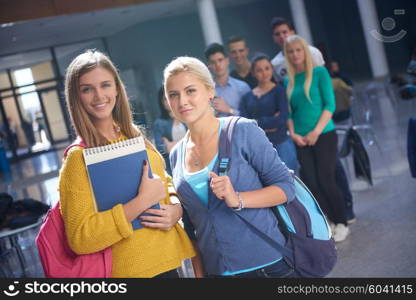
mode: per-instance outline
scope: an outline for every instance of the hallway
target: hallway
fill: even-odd
[[[414,254],[416,250],[416,178],[411,178],[407,157],[407,129],[409,117],[416,115],[416,99],[408,101],[389,99],[384,90],[378,90],[378,99],[370,99],[370,107],[372,114],[372,123],[381,152],[374,143],[366,148],[370,157],[374,186],[369,186],[365,181],[349,177],[354,199],[354,210],[358,220],[350,227],[351,233],[347,240],[337,245],[339,250],[339,261],[328,277],[416,277],[416,258]],[[370,141],[365,132],[361,131],[364,141]],[[350,173],[353,168],[350,156],[348,160]]]
[[[350,226],[351,232],[347,240],[337,245],[339,251],[337,264],[328,277],[416,277],[416,231],[416,178],[411,178],[407,158],[407,125],[409,117],[416,115],[416,99],[408,101],[389,99],[385,90],[378,87],[376,99],[366,99],[371,116],[369,124],[374,130],[376,140],[367,129],[359,131],[365,143],[370,158],[374,185],[370,187],[364,180],[355,178],[351,154],[342,162],[346,164],[354,199],[354,210],[358,220]],[[41,200],[49,204],[53,204],[59,199],[58,188],[58,177],[63,149],[54,152],[50,152],[12,165],[11,181],[7,182],[1,177],[0,191],[10,191],[16,200],[27,197]],[[357,114],[364,112],[364,103],[355,102]],[[41,276],[39,270],[32,269],[28,271],[28,276]],[[354,88],[361,90],[368,85],[362,83]],[[354,99],[354,101],[362,101],[362,99]],[[340,135],[340,143],[344,136]]]

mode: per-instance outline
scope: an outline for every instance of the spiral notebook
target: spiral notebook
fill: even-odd
[[[126,203],[137,195],[140,182],[142,177],[143,165],[143,161],[148,159],[143,136],[134,138],[98,147],[84,149],[83,154],[98,211],[104,211],[110,209],[120,203]],[[133,229],[138,229],[143,227],[140,223],[139,219],[132,220]],[[160,208],[158,203],[151,208]],[[149,167],[149,177],[153,176]]]

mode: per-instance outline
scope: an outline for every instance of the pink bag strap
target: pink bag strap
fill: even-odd
[[[66,158],[68,151],[73,147],[77,146],[85,148],[87,148],[87,147],[86,143],[82,140],[82,138],[78,136],[73,143],[66,148],[64,152],[64,158]]]

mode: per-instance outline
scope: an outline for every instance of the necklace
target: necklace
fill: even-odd
[[[109,140],[109,141],[114,142],[116,142],[120,140],[121,136],[120,131],[121,133],[121,131],[120,127],[116,124],[114,122],[113,126],[113,130],[112,134],[114,138],[110,139]]]
[[[197,157],[192,157],[191,161],[190,162],[193,166],[197,167],[201,167],[202,166],[202,162],[200,152],[200,146],[192,140],[192,141],[194,145],[193,150],[193,154]],[[208,144],[211,140],[216,134],[218,130],[216,129],[209,137],[204,140],[203,144]],[[192,139],[192,137],[190,134],[190,138]]]

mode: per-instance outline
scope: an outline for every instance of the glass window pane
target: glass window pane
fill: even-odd
[[[14,86],[20,86],[33,83],[34,82],[41,81],[54,78],[53,68],[51,62],[44,62],[25,68],[21,68],[12,70],[12,78]]]
[[[3,89],[11,87],[7,72],[1,72],[0,75],[0,89]]]
[[[52,61],[52,56],[49,49],[42,49],[44,50],[39,50],[27,52],[6,56],[0,56],[0,71],[8,69],[13,69],[11,68],[18,69],[23,68],[35,65],[47,61]]]
[[[26,130],[32,130],[32,124],[30,120],[30,116],[24,112],[23,113],[24,122],[29,122],[28,129],[24,127],[27,124],[22,124],[19,115],[14,97],[10,97],[2,100],[3,105],[5,109],[5,112],[9,122],[10,129],[16,133],[17,137],[17,145],[16,145],[18,149],[23,149],[31,146],[28,140],[27,134]],[[18,151],[19,154],[22,151]]]
[[[41,83],[43,84],[38,84],[36,85],[36,89],[38,89],[38,90],[47,88],[51,87],[55,87],[57,84],[57,82],[55,81],[49,81],[51,82]]]
[[[24,119],[28,121],[32,126],[32,134],[31,139],[32,151],[36,152],[42,150],[49,148],[50,144],[49,138],[41,106],[37,91],[31,93],[27,93],[18,97],[18,103]]]
[[[42,63],[31,66],[32,75],[35,83],[36,82],[54,78],[54,73],[51,61],[47,61]]]
[[[40,83],[42,84],[31,85],[16,89],[16,94],[18,95],[22,95],[24,94],[33,92],[37,90],[40,90],[52,87],[56,87],[57,86],[57,82],[55,81],[49,81],[51,82]]]
[[[41,95],[46,112],[46,116],[48,119],[49,125],[51,132],[52,136],[55,141],[58,140],[68,139],[68,134],[64,118],[60,104],[59,95],[56,89],[48,91],[42,92]]]
[[[22,69],[16,70],[12,72],[13,84],[16,86],[25,86],[16,90],[16,92],[20,94],[23,93],[33,91],[36,89],[34,85],[28,86],[25,85],[33,84],[33,76],[30,68],[26,68]]]
[[[7,117],[12,119],[13,120],[18,120],[19,118],[19,116],[15,101],[14,97],[10,97],[8,98],[2,99],[3,106]]]
[[[16,90],[16,94],[19,95],[20,95],[31,92],[36,91],[36,87],[35,85],[31,85],[29,86],[24,87],[17,89]]]
[[[13,94],[12,90],[6,90],[8,91],[4,91],[0,93],[0,96],[3,98],[12,96]]]

